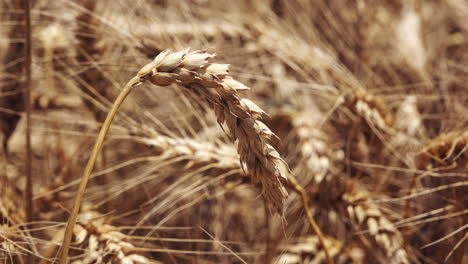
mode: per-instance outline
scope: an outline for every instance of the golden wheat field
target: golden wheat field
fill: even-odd
[[[45,0],[0,0],[0,264],[150,264],[221,263],[300,264],[353,264],[468,263],[468,5],[466,0]]]

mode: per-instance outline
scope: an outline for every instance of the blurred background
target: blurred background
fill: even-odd
[[[463,0],[427,1],[303,0],[210,1],[206,0],[56,0],[0,0],[0,138],[4,147],[0,152],[0,263],[55,263],[65,226],[80,178],[102,123],[120,90],[145,65],[163,50],[206,50],[217,55],[211,61],[230,64],[230,75],[252,89],[241,94],[258,104],[270,116],[263,120],[279,138],[272,141],[311,200],[309,208],[325,236],[326,251],[336,263],[467,263],[468,145],[468,2]],[[269,212],[263,198],[261,186],[251,182],[248,171],[243,171],[235,143],[230,141],[219,125],[210,105],[177,85],[160,87],[143,83],[127,98],[112,125],[88,187],[73,238],[69,263],[327,263],[324,248],[308,223],[300,196],[290,190],[282,215]],[[30,99],[25,105],[27,81],[25,71],[29,66],[31,70]],[[24,8],[29,2],[32,26],[26,27]],[[30,32],[32,61],[28,61],[24,52]],[[29,129],[31,145],[28,149],[26,136]]]

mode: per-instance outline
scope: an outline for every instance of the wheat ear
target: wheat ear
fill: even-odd
[[[283,184],[287,181],[288,167],[275,149],[269,142],[274,133],[259,119],[266,114],[263,110],[250,100],[240,97],[239,91],[248,90],[248,87],[229,76],[229,65],[225,64],[208,63],[209,59],[215,56],[204,51],[198,51],[190,52],[186,49],[178,52],[163,51],[150,63],[139,72],[140,77],[150,76],[149,79],[154,85],[165,86],[176,83],[188,88],[213,104],[219,125],[226,124],[232,141],[237,140],[241,164],[246,166],[252,176],[253,182],[261,182],[264,196],[271,207],[278,212],[282,211],[284,201],[288,194]]]
[[[395,226],[382,212],[379,208],[370,198],[370,193],[365,190],[352,180],[348,185],[346,191],[343,195],[343,199],[347,204],[347,211],[353,225],[358,227],[360,229],[367,228],[371,237],[379,248],[372,248],[377,253],[383,253],[387,259],[388,263],[401,264],[409,264],[408,255],[404,246],[403,238],[400,232]]]
[[[88,248],[85,252],[79,255],[73,264],[96,263],[118,263],[139,264],[144,263],[159,264],[160,262],[151,260],[144,256],[137,253],[141,248],[137,248],[132,242],[130,237],[118,231],[121,228],[111,225],[106,217],[95,211],[89,210],[79,214],[78,224],[74,227],[74,244],[82,248]]]

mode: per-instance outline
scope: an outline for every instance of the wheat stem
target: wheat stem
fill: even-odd
[[[306,192],[302,187],[297,181],[295,177],[291,174],[289,174],[288,177],[288,185],[296,192],[300,195],[302,199],[303,209],[309,222],[309,223],[314,231],[318,237],[320,243],[323,248],[327,261],[328,264],[333,264],[333,260],[332,259],[325,243],[325,239],[319,227],[313,217],[312,213],[310,212],[309,205],[309,200]]]
[[[32,163],[31,138],[31,58],[31,31],[30,2],[29,0],[24,0],[22,4],[24,5],[25,38],[25,51],[24,49],[25,57],[24,72],[26,81],[25,82],[23,93],[25,109],[25,119],[26,123],[25,140],[25,147],[26,157],[25,161],[26,175],[26,195],[27,211],[26,209],[28,223],[34,221],[33,192]],[[27,258],[29,262],[34,262],[34,254],[30,254]]]
[[[66,264],[70,245],[76,221],[78,215],[85,191],[88,182],[98,156],[101,150],[105,137],[116,114],[119,108],[122,104],[125,98],[129,95],[133,88],[139,84],[140,80],[139,78],[132,78],[120,93],[111,108],[102,126],[95,144],[82,177],[79,188],[76,194],[72,210],[68,220],[62,244],[62,250],[59,261],[59,264]]]

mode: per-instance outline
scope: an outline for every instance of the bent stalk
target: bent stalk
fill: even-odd
[[[88,182],[98,156],[102,148],[102,145],[112,122],[118,110],[127,96],[129,95],[133,88],[140,84],[140,78],[136,77],[130,80],[129,82],[120,93],[111,108],[102,126],[95,144],[83,174],[79,188],[76,194],[72,210],[68,220],[64,236],[59,262],[59,264],[66,264],[74,228],[86,188]]]

